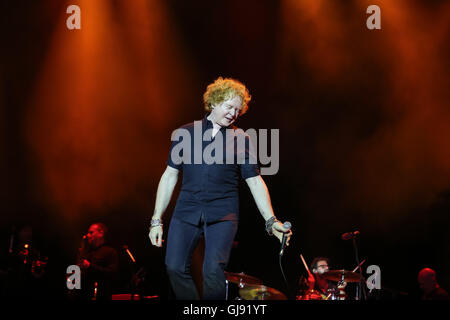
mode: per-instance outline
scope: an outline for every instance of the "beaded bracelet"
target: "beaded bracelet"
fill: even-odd
[[[272,216],[271,218],[267,220],[265,224],[266,232],[271,236],[273,235],[272,228],[273,224],[279,221],[277,219],[275,216]]]
[[[162,220],[160,219],[152,219],[151,222],[150,228],[158,226],[163,226]]]

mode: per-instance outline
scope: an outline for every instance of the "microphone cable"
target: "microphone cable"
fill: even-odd
[[[282,262],[282,255],[279,255],[279,265],[283,279],[287,288],[289,296],[291,293],[290,288],[286,277],[283,269]]]
[[[282,261],[282,256],[283,256],[286,244],[285,245],[286,239],[286,234],[283,234],[282,242],[282,246],[279,255],[279,265],[283,279],[285,283],[288,293],[288,300],[292,295],[291,290],[283,268]],[[291,223],[290,222],[286,222],[282,225],[290,231],[291,225]]]

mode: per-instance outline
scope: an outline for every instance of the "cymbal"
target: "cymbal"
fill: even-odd
[[[258,278],[247,275],[242,272],[240,273],[235,273],[225,272],[226,279],[231,282],[238,284],[255,285],[260,285],[262,284],[262,280],[258,279]]]
[[[346,270],[329,270],[329,271],[321,275],[324,278],[331,281],[335,281],[338,282],[342,280],[342,277],[344,277],[344,281],[347,282],[359,282],[360,280],[360,274],[358,273]]]
[[[240,295],[244,300],[287,300],[287,297],[281,292],[275,289],[261,285],[256,286],[246,286],[238,291]]]

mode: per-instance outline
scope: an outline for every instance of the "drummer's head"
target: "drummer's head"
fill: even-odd
[[[329,261],[329,259],[324,257],[317,257],[312,261],[311,266],[311,268],[312,272],[318,274],[322,274],[329,271],[329,265],[328,267]]]

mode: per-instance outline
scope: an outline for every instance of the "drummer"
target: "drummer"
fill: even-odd
[[[331,294],[335,297],[339,295],[341,297],[346,295],[344,290],[348,284],[345,282],[339,283],[335,283],[327,280],[323,275],[329,271],[329,259],[325,257],[315,257],[310,266],[311,271],[306,281],[309,291],[316,291],[326,298]],[[302,281],[302,279],[299,280]]]

